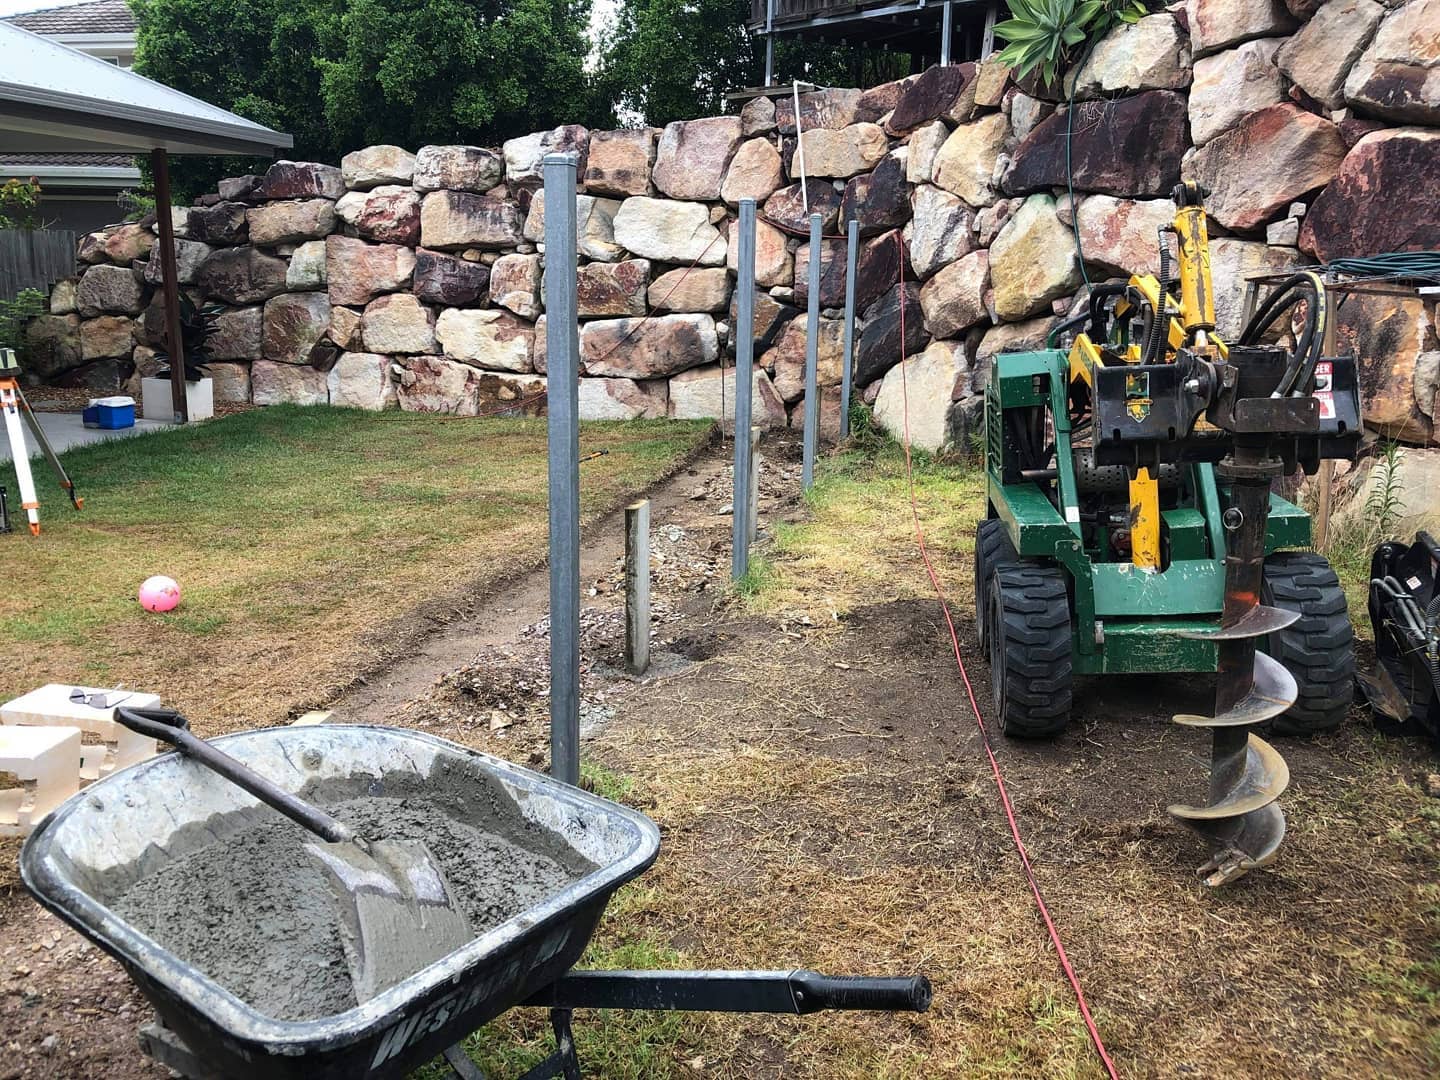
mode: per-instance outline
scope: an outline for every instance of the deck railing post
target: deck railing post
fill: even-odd
[[[747,197],[739,202],[737,268],[737,315],[735,323],[736,364],[735,371],[734,463],[732,481],[732,580],[739,580],[748,571],[749,543],[753,532],[748,495],[750,474],[753,468],[751,441],[746,436],[751,427],[753,408],[753,333],[755,278],[755,200]]]
[[[627,507],[625,513],[626,536],[625,561],[626,671],[633,675],[642,675],[649,667],[650,599],[650,500],[642,500]]]
[[[545,199],[545,308],[547,313],[549,536],[550,576],[551,775],[572,785],[579,783],[579,592],[578,357],[576,196],[577,156],[573,153],[546,154],[543,164]]]

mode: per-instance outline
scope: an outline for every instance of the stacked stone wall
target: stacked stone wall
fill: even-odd
[[[765,425],[800,423],[810,251],[804,205],[823,216],[819,366],[823,416],[834,425],[843,357],[844,222],[860,222],[855,384],[882,424],[898,430],[902,396],[896,362],[905,354],[913,437],[931,449],[967,445],[994,355],[1040,343],[1055,322],[1084,303],[1084,281],[1158,269],[1156,229],[1171,220],[1170,190],[1183,177],[1208,188],[1220,333],[1238,333],[1245,276],[1334,258],[1440,247],[1440,1],[1190,0],[1115,31],[1052,93],[991,60],[942,68],[868,90],[828,89],[801,96],[801,155],[791,100],[755,99],[738,114],[635,130],[595,131],[572,125],[511,140],[498,150],[472,146],[366,147],[333,164],[278,162],[263,175],[233,178],[174,217],[181,286],[196,302],[223,304],[211,364],[219,400],[310,403],[475,414],[507,405],[542,411],[546,372],[541,156],[560,149],[579,154],[581,413],[588,418],[712,417],[730,402],[737,201],[757,199],[757,415]],[[50,314],[29,327],[32,377],[109,391],[154,370],[164,328],[151,222],[93,233],[80,243],[78,278],[55,287]],[[1366,421],[1375,432],[1418,446],[1436,446],[1440,359],[1434,303],[1420,298],[1354,297],[1341,308],[1341,340],[1361,358]],[[1074,117],[1061,100],[1073,87]]]

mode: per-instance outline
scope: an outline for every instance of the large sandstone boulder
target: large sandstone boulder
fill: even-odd
[[[1211,268],[1216,310],[1216,331],[1225,341],[1237,341],[1241,333],[1246,277],[1282,273],[1293,268],[1298,260],[1293,249],[1275,248],[1261,242],[1225,237],[1212,237],[1210,241]]]
[[[720,192],[720,198],[732,206],[737,205],[742,198],[753,198],[760,204],[784,184],[781,156],[769,139],[759,138],[748,140],[740,144],[729,164]]]
[[[352,190],[367,190],[383,185],[407,185],[411,183],[416,171],[416,156],[398,146],[381,144],[370,146],[345,154],[341,161],[341,174],[346,187]]]
[[[541,273],[540,256],[535,254],[512,254],[502,256],[492,264],[490,278],[490,294],[493,303],[500,307],[506,308],[523,318],[532,320],[540,314],[542,307],[540,291]]]
[[[1340,308],[1337,331],[1340,350],[1356,356],[1360,387],[1362,416],[1367,427],[1391,439],[1423,445],[1431,441],[1433,421],[1421,411],[1415,395],[1417,366],[1424,354],[1440,348],[1425,302],[1418,298],[1354,295]],[[1407,497],[1418,502],[1434,494],[1410,490]],[[1433,413],[1433,395],[1429,404]]]
[[[328,199],[308,199],[276,201],[249,209],[246,214],[250,244],[271,247],[283,244],[292,244],[328,236],[335,228],[335,203]]]
[[[133,348],[132,335],[135,323],[130,317],[121,315],[104,315],[84,320],[80,326],[81,359],[85,362],[108,358],[130,358]]]
[[[88,317],[104,313],[139,314],[143,307],[144,287],[139,275],[129,267],[98,265],[89,269],[81,279],[76,292],[77,304],[82,315]]]
[[[1230,130],[1212,140],[1183,164],[1183,177],[1197,181],[1210,192],[1205,204],[1209,214],[1226,228],[1240,231],[1257,230],[1297,199],[1326,185],[1335,175],[1347,151],[1337,126],[1285,102],[1251,114]],[[1264,162],[1264,168],[1236,168],[1240,162]]]
[[[905,179],[905,164],[894,154],[885,157],[870,173],[854,177],[847,183],[842,199],[839,217],[840,222],[858,221],[861,235],[868,237],[892,229],[904,226],[911,216],[910,190]]]
[[[328,377],[326,373],[308,365],[278,362],[267,360],[257,360],[250,366],[251,400],[257,407],[284,404],[309,405],[323,405],[329,403]]]
[[[447,309],[441,312],[435,326],[436,337],[446,356],[461,360],[485,369],[515,372],[533,371],[534,327],[509,313],[490,309],[480,310]]]
[[[791,178],[799,178],[802,158],[806,176],[846,178],[873,168],[888,153],[888,143],[884,130],[874,123],[861,123],[848,126],[837,131],[824,128],[806,129],[800,135],[800,149],[790,163]]]
[[[253,197],[261,200],[278,199],[303,199],[319,197],[335,201],[345,193],[346,187],[341,170],[334,166],[310,162],[282,161],[270,166],[260,184],[254,188]]]
[[[668,124],[660,135],[652,177],[653,182],[660,191],[674,199],[687,200],[719,200],[727,168],[740,143],[741,132],[739,116],[719,116]]]
[[[1167,197],[1179,178],[1181,158],[1189,145],[1186,129],[1187,105],[1185,96],[1171,91],[1149,91],[1111,101],[1094,101],[1077,104],[1070,158],[1075,190],[1135,198]],[[1062,109],[1039,122],[1014,151],[1011,165],[1002,184],[1008,194],[1017,195],[1066,186],[1067,111]]]
[[[1001,319],[1008,321],[1020,320],[1043,311],[1055,299],[1073,291],[1081,282],[1072,233],[1057,217],[1054,199],[1050,195],[1038,194],[1029,197],[1000,231],[990,249],[990,271],[996,312]]]
[[[631,130],[592,132],[590,139],[587,165],[582,175],[585,189],[593,194],[621,197],[651,194],[651,175],[655,160],[657,131],[651,127]]]
[[[970,208],[961,198],[932,185],[922,184],[914,188],[912,221],[905,228],[904,236],[915,274],[922,279],[929,277],[942,267],[959,259],[974,249],[973,218]]]
[[[24,371],[26,375],[44,383],[61,372],[80,366],[84,359],[81,349],[80,320],[78,314],[40,316],[30,321],[25,328],[26,357]]]
[[[671,418],[686,420],[718,418],[733,424],[735,411],[736,369],[711,364],[680,372],[669,380],[669,414]],[[787,422],[786,410],[765,371],[757,365],[752,372],[752,424],[765,428],[785,427]]]
[[[880,122],[896,108],[901,96],[911,80],[901,79],[881,84],[864,90],[857,101],[854,122]]]
[[[1306,93],[1327,108],[1338,109],[1344,105],[1344,88],[1346,77],[1373,37],[1385,10],[1383,5],[1372,0],[1331,0],[1318,10],[1313,18],[1281,46],[1275,59],[1280,70]]]
[[[1092,195],[1082,201],[1076,215],[1085,262],[1109,273],[1124,276],[1159,273],[1159,229],[1169,227],[1175,216],[1175,206],[1169,199],[1146,200],[1127,200],[1105,195]]]
[[[907,144],[906,169],[906,180],[912,184],[929,184],[933,178],[936,158],[949,136],[950,128],[942,121],[937,120],[918,129],[911,135]]]
[[[800,94],[800,117],[802,130],[821,128],[837,131],[855,123],[863,92],[857,89],[843,88],[828,88]],[[775,123],[782,134],[795,135],[794,101],[788,94],[775,100]]]
[[[412,294],[395,293],[378,297],[366,306],[361,326],[361,338],[365,350],[372,353],[395,354],[433,354],[436,350],[433,313]]]
[[[1192,51],[1197,58],[1254,38],[1280,36],[1291,32],[1297,24],[1280,0],[1188,0],[1187,12]]]
[[[888,123],[889,130],[897,134],[902,134],[945,116],[954,105],[967,83],[965,68],[959,65],[937,66],[929,68],[906,86],[901,93]]]
[[[1192,138],[1197,146],[1205,144],[1251,113],[1286,100],[1280,72],[1274,61],[1281,39],[1256,39],[1236,48],[1199,59],[1194,66],[1194,78],[1189,97],[1189,114]]]
[[[221,179],[217,182],[216,190],[222,202],[246,202],[254,199],[256,190],[264,180],[264,175],[248,174],[241,176]]]
[[[994,113],[969,124],[962,124],[953,131],[936,156],[934,178],[936,185],[957,195],[972,207],[990,206],[998,197],[994,185],[997,160],[1004,149],[1009,135],[1008,121],[1003,113]]]
[[[793,280],[793,262],[785,234],[768,223],[757,218],[755,244],[755,279],[758,286],[789,286]],[[739,244],[738,221],[732,221],[729,225],[726,263],[729,270],[738,274],[738,256]]]
[[[263,358],[263,305],[232,307],[218,313],[214,323],[214,330],[207,342],[211,357],[219,361],[251,361]]]
[[[772,346],[787,323],[800,315],[800,310],[790,305],[781,303],[767,293],[757,290],[754,299],[753,325],[754,355],[760,357]],[[737,288],[732,293],[729,315],[730,325],[737,328],[731,335],[730,352],[735,350],[739,316],[738,307],[739,292]]]
[[[330,328],[327,335],[332,343],[345,351],[360,351],[363,347],[363,311],[340,305],[332,305]]]
[[[853,380],[856,387],[864,387],[882,376],[903,357],[922,348],[927,338],[924,322],[924,315],[919,299],[920,285],[912,280],[892,288],[865,313],[864,327],[858,343]]]
[[[391,377],[391,359],[388,355],[362,352],[345,352],[339,357],[327,375],[328,403],[335,407],[347,407],[379,411],[396,402],[396,389]]]
[[[79,307],[75,296],[79,281],[73,278],[64,278],[52,284],[49,299],[49,313],[53,315],[63,315],[75,313]]]
[[[416,263],[416,253],[408,248],[396,245],[373,244],[354,238],[332,235],[326,239],[326,274],[331,302],[337,304],[366,304],[378,294],[409,288]]]
[[[651,270],[650,261],[643,259],[631,259],[612,263],[588,263],[579,267],[577,285],[577,309],[580,318],[606,318],[642,316],[647,312],[646,299]]]
[[[663,419],[667,414],[669,401],[668,384],[663,380],[640,381],[629,379],[582,378],[578,385],[578,418],[583,421],[651,419]]]
[[[107,230],[104,243],[105,255],[114,263],[127,267],[136,260],[146,258],[157,241],[156,236],[146,227],[137,223],[117,226]]]
[[[578,252],[588,258],[604,261],[613,261],[623,257],[624,249],[614,241],[614,218],[621,205],[619,200],[601,198],[589,195],[576,195],[576,225]],[[525,239],[538,243],[544,243],[545,200],[543,189],[534,193],[523,229]]]
[[[187,233],[190,239],[215,245],[231,245],[244,243],[247,231],[247,205],[240,202],[221,202],[212,206],[190,208],[188,215]]]
[[[808,342],[807,326],[804,320],[795,319],[787,323],[778,336],[775,345],[762,358],[763,365],[773,372],[773,386],[782,399],[790,404],[804,398]],[[817,388],[840,385],[844,372],[843,320],[822,318],[817,322],[816,345]]]
[[[823,308],[837,308],[845,302],[847,246],[845,241],[836,239],[822,239],[819,272],[819,306]],[[808,306],[810,291],[811,257],[812,252],[810,243],[801,243],[795,251],[795,277],[794,286],[795,302],[802,307]]]
[[[740,114],[742,134],[745,137],[769,133],[776,129],[776,111],[774,99],[762,96],[753,98],[743,107]]]
[[[1410,0],[1385,16],[1369,46],[1354,65],[1344,83],[1344,100],[1365,113],[1401,123],[1440,124],[1440,29],[1440,0]]]
[[[504,176],[506,162],[495,152],[482,147],[467,145],[429,145],[421,148],[414,161],[413,186],[419,193],[445,189],[484,194],[500,183]]]
[[[649,285],[649,305],[652,310],[667,312],[723,312],[728,305],[731,288],[728,271],[723,267],[709,268],[678,268],[660,275]]]
[[[1021,322],[999,324],[985,331],[977,347],[971,377],[971,388],[978,393],[985,389],[996,356],[1005,353],[1037,350],[1044,347],[1048,333],[1056,320],[1051,317],[1041,317]]]
[[[174,242],[177,284],[192,284],[201,266],[214,250],[212,246],[201,242],[177,238]],[[145,282],[152,285],[159,286],[163,284],[163,268],[157,252],[152,252],[151,258],[144,264],[143,278]]]
[[[835,232],[841,196],[829,182],[811,178],[803,185],[794,183],[777,191],[766,200],[763,209],[764,216],[781,228],[808,235],[810,214],[819,214],[822,219],[822,232]]]
[[[505,178],[511,186],[538,186],[543,180],[543,159],[547,154],[573,152],[578,156],[577,178],[585,176],[590,135],[589,130],[580,125],[563,125],[549,131],[536,133],[505,141],[502,148],[505,162]]]
[[[1440,250],[1440,164],[1440,132],[1409,127],[1374,132],[1360,140],[1345,158],[1332,183],[1317,197],[1303,220],[1299,246],[1322,261],[1371,255],[1378,252]]]
[[[489,268],[481,264],[467,261],[454,256],[421,248],[416,251],[413,276],[413,292],[422,301],[448,307],[465,307],[485,303],[489,296]]]
[[[988,317],[985,302],[985,293],[989,279],[989,255],[985,250],[970,252],[958,261],[944,267],[920,288],[920,301],[927,331],[935,338],[953,338]]]
[[[291,291],[309,291],[326,287],[328,283],[326,248],[325,241],[317,239],[298,245],[291,254],[286,276],[287,289]]]
[[[715,361],[718,356],[718,341],[713,317],[702,314],[664,315],[647,319],[620,319],[588,322],[582,327],[580,337],[581,360],[587,375],[644,379],[660,377]]]
[[[265,359],[291,364],[306,364],[310,362],[312,350],[328,333],[331,316],[331,305],[327,294],[320,292],[282,294],[269,300],[264,304],[262,352]]]
[[[1077,98],[1154,89],[1182,89],[1191,83],[1189,38],[1170,13],[1162,12],[1142,18],[1131,24],[1121,24],[1103,37],[1095,46],[1088,61],[1080,71],[1074,90]],[[1076,79],[1073,73],[1066,81],[1068,85]]]
[[[421,243],[426,247],[443,250],[473,247],[492,249],[511,248],[521,241],[521,223],[518,207],[513,202],[460,191],[440,190],[425,194],[421,209]]]
[[[898,440],[909,439],[910,446],[935,453],[952,449],[948,419],[952,403],[968,395],[968,367],[962,342],[934,341],[920,354],[907,357],[905,363],[892,368],[886,375],[874,404],[874,417],[878,425]]]
[[[232,404],[251,404],[251,365],[248,363],[212,362],[205,365],[212,381],[213,399],[215,403]]]
[[[266,300],[286,290],[287,264],[285,260],[263,253],[252,247],[217,249],[204,262],[195,275],[195,283],[206,296],[233,305],[244,305]]]
[[[421,197],[413,188],[390,185],[382,185],[367,191],[351,191],[334,204],[336,214],[354,228],[361,237],[378,242],[414,246],[419,242],[421,223]]]
[[[473,416],[479,411],[479,388],[483,375],[473,367],[436,356],[405,358],[396,362],[396,393],[400,410],[407,411]]]
[[[702,203],[674,201],[637,196],[625,199],[614,218],[614,241],[635,255],[660,261],[687,264],[698,260],[700,265],[712,266],[725,265],[727,243],[711,222],[709,208]]]

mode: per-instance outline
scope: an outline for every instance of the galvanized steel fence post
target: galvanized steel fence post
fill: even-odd
[[[545,197],[545,307],[547,315],[550,608],[550,653],[551,775],[573,785],[579,783],[579,590],[578,363],[576,190],[578,157],[573,153],[546,154],[543,164]]]
[[[754,284],[755,270],[755,199],[745,198],[739,204],[737,270],[737,295],[735,391],[734,465],[732,483],[732,580],[739,580],[748,570],[749,545],[754,530],[748,493],[753,466],[751,440],[746,437],[752,423]]]
[[[839,435],[842,440],[849,436],[849,417],[852,389],[853,350],[855,317],[855,298],[858,252],[858,221],[852,219],[848,224],[846,285],[842,356],[842,386],[839,422]]]
[[[822,246],[821,215],[813,214],[810,219],[807,332],[805,374],[802,473],[802,490],[808,492],[813,485],[818,433],[818,393],[817,362]]]
[[[627,507],[625,513],[626,537],[625,564],[626,670],[633,675],[642,675],[649,667],[650,597],[650,500],[642,500]]]

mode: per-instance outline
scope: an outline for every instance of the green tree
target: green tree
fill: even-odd
[[[594,109],[584,67],[588,46],[584,34],[591,0],[213,0],[129,0],[137,18],[137,71],[295,137],[294,158],[337,162],[344,153],[370,143],[389,142],[413,149],[424,143],[461,141],[487,144],[561,123],[604,119],[608,109]],[[175,188],[186,196],[200,193],[221,177],[263,166],[258,160],[228,159],[178,159],[173,166]]]

